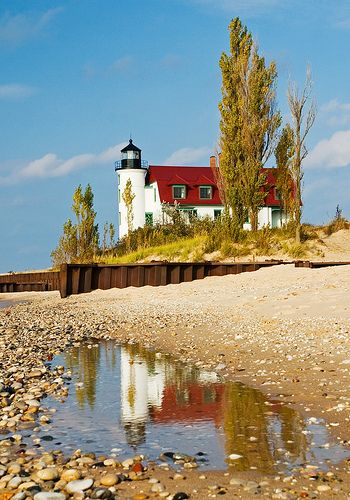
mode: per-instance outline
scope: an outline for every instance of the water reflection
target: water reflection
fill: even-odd
[[[321,447],[328,439],[325,427],[317,426],[309,436],[310,430],[298,413],[280,402],[268,401],[260,391],[234,382],[222,382],[215,373],[202,371],[176,362],[169,357],[160,355],[135,345],[119,346],[111,341],[88,346],[73,347],[69,352],[55,360],[56,364],[63,364],[73,372],[73,385],[64,406],[52,401],[57,410],[53,426],[47,430],[68,449],[80,447],[87,451],[107,453],[113,450],[124,456],[136,451],[155,458],[164,450],[179,451],[193,455],[205,453],[208,468],[227,468],[226,458],[231,454],[242,455],[241,459],[235,461],[230,465],[239,470],[254,468],[267,473],[282,469],[287,469],[306,462],[317,463],[329,458],[335,460],[345,457],[343,449],[339,445],[327,450]]]

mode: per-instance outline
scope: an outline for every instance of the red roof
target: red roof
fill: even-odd
[[[186,185],[186,199],[176,200],[182,205],[222,205],[222,204],[211,167],[167,166],[158,166],[150,165],[146,181],[148,185],[157,182],[161,202],[174,203],[172,185]],[[273,168],[265,168],[261,170],[267,175],[267,183],[269,187],[268,193],[265,199],[265,206],[280,206],[280,201],[275,198],[275,191],[274,187],[276,182]],[[212,199],[199,199],[199,186],[212,186]]]

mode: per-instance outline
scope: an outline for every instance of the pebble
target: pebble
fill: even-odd
[[[104,488],[98,487],[94,489],[90,497],[94,499],[107,499],[114,495],[112,493],[108,488]]]
[[[69,493],[74,493],[87,490],[88,489],[92,486],[94,482],[92,478],[88,478],[86,479],[70,481],[66,486],[66,491]]]
[[[34,495],[34,500],[64,500],[66,499],[66,495],[64,493],[60,492],[39,492]]]
[[[100,477],[100,483],[105,486],[113,486],[119,482],[120,481],[118,476],[116,474],[112,473],[108,473]]]
[[[320,485],[316,487],[319,492],[324,492],[332,490],[331,489],[331,487],[327,485]]]
[[[56,480],[59,476],[58,471],[56,468],[50,467],[51,468],[47,468],[37,471],[37,477],[42,480],[45,481],[49,481]]]
[[[61,480],[68,482],[80,479],[81,475],[80,471],[76,469],[66,469],[68,470],[64,470],[61,475]]]

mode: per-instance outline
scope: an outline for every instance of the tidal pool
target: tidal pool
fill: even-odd
[[[281,401],[268,400],[262,392],[239,383],[222,381],[216,373],[204,371],[135,345],[119,345],[113,341],[100,341],[95,344],[72,347],[69,351],[54,359],[53,364],[62,365],[71,372],[69,395],[64,403],[50,398],[43,399],[43,406],[56,409],[51,424],[43,427],[34,435],[41,438],[41,446],[50,450],[59,448],[68,454],[79,447],[85,452],[94,452],[98,454],[114,454],[121,459],[137,454],[144,454],[150,459],[157,460],[162,452],[179,452],[195,456],[201,468],[246,470],[255,469],[265,473],[286,472],[306,464],[314,465],[327,470],[329,463],[336,463],[350,455],[343,447],[330,441],[327,429],[322,423],[310,423]],[[227,461],[230,454],[241,455],[238,459]]]

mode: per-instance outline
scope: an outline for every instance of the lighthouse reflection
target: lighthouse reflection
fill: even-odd
[[[222,382],[214,372],[209,372],[176,362],[169,357],[155,353],[136,345],[119,346],[112,341],[102,341],[95,345],[75,347],[60,360],[72,370],[75,386],[56,418],[56,426],[59,426],[60,418],[66,429],[67,417],[73,422],[72,427],[77,445],[85,450],[107,452],[115,448],[126,455],[133,451],[156,459],[162,451],[178,451],[192,455],[204,456],[207,461],[204,465],[211,468],[227,468],[227,457],[232,453],[242,457],[229,465],[239,470],[257,469],[268,473],[327,458],[320,450],[328,437],[323,430],[317,429],[318,435],[309,436],[305,422],[297,412],[280,402],[268,400],[260,391],[235,382]],[[60,440],[64,443],[64,438],[56,427]],[[310,445],[312,440],[316,442],[317,446]]]

